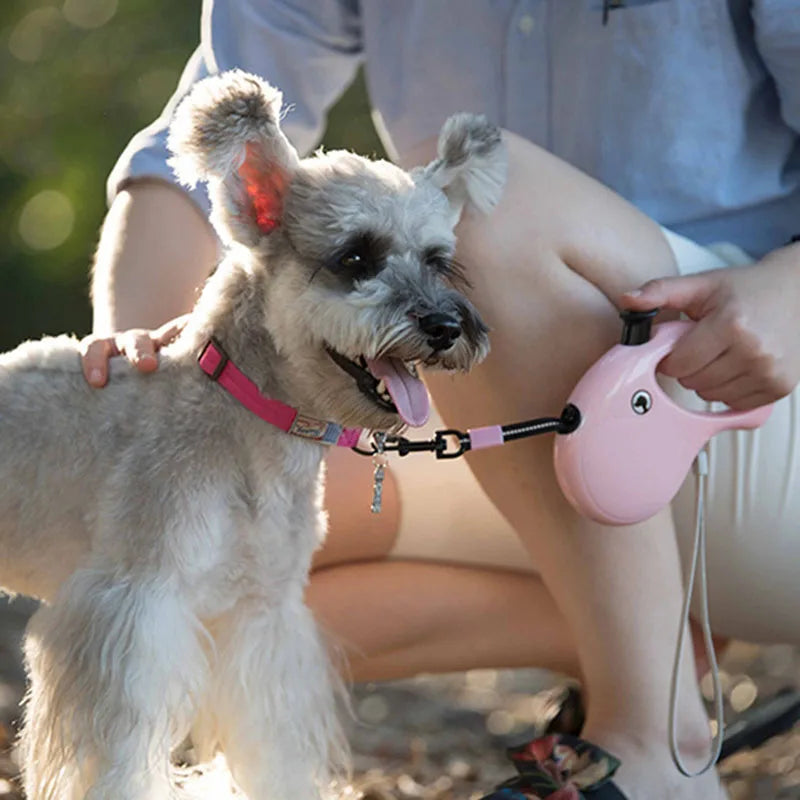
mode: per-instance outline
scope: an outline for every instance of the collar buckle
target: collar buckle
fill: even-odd
[[[210,380],[217,382],[231,359],[219,341],[212,336],[205,344],[198,357],[198,362],[203,370]],[[213,357],[215,351],[219,359],[218,363],[212,368],[208,363]],[[213,346],[212,354],[209,354],[209,349]]]

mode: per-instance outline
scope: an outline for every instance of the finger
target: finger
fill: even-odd
[[[732,409],[738,411],[745,411],[764,406],[769,404],[775,402],[775,398],[768,395],[762,392],[756,392],[737,401],[736,404],[731,406]]]
[[[732,410],[741,411],[749,410],[767,405],[776,401],[775,397],[762,391],[758,391],[738,399],[731,404],[729,404]]]
[[[742,362],[733,349],[728,349],[700,370],[679,379],[682,386],[700,393],[719,387],[742,375]]]
[[[741,374],[732,380],[720,385],[698,392],[699,397],[711,402],[721,402],[733,409],[739,410],[744,408],[743,402],[747,399],[757,395],[765,395],[763,384],[749,375]],[[776,398],[771,398],[768,402]]]
[[[118,340],[119,349],[140,372],[151,372],[157,369],[158,363],[155,353],[156,347],[148,331],[138,330],[132,330],[119,335]]]
[[[679,339],[671,353],[663,359],[658,370],[664,374],[681,380],[697,373],[709,366],[729,350],[729,342],[722,325],[713,316],[700,321]]]
[[[166,323],[152,333],[152,337],[157,349],[167,345],[176,339],[184,329],[190,317],[190,314],[185,314]]]
[[[119,353],[113,338],[90,338],[81,342],[81,358],[84,377],[89,384],[96,387],[102,387],[108,382],[108,362],[111,357]]]
[[[684,312],[693,319],[701,317],[706,306],[718,286],[718,278],[716,270],[692,276],[664,278],[649,281],[637,289],[624,293],[619,300],[622,308],[632,310],[647,310],[655,308],[679,310]]]

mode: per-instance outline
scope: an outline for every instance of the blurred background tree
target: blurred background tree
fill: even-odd
[[[133,134],[155,118],[174,89],[183,66],[199,39],[200,0],[165,4],[160,0],[1,0],[0,5],[0,293],[0,350],[9,349],[20,341],[49,333],[74,332],[81,337],[91,329],[87,274],[105,210],[105,179],[119,154]],[[366,154],[382,154],[369,114],[363,78],[361,74],[331,114],[324,142],[329,147],[347,147]]]

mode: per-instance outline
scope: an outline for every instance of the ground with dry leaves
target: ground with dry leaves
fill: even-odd
[[[423,677],[410,681],[360,686],[354,692],[355,720],[351,732],[357,778],[350,797],[365,800],[475,800],[512,772],[503,754],[505,747],[535,733],[543,712],[540,692],[553,685],[554,676],[535,670],[505,671],[481,670],[458,675]],[[756,751],[735,754],[720,765],[732,800],[800,800],[800,725],[790,734],[777,737]],[[800,651],[784,646],[763,648],[736,643],[723,658],[723,681],[728,719],[786,686],[800,685]],[[0,609],[0,745],[5,751],[0,757],[0,800],[22,800],[13,779],[16,770],[10,750],[11,732],[23,686],[18,647],[30,604],[18,601],[9,608]]]

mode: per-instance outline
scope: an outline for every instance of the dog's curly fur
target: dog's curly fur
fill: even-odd
[[[423,362],[432,368],[468,369],[488,353],[487,329],[467,298],[450,281],[455,223],[466,200],[486,210],[499,200],[505,155],[498,132],[482,118],[458,116],[444,128],[439,159],[411,175],[391,165],[336,151],[301,160],[279,129],[280,93],[256,77],[235,71],[199,83],[177,110],[171,138],[176,167],[184,181],[207,180],[213,201],[213,220],[229,252],[205,287],[183,334],[163,352],[159,372],[145,376],[118,362],[104,391],[92,389],[82,379],[77,340],[64,336],[26,343],[0,359],[0,583],[8,590],[45,599],[30,626],[25,647],[31,682],[21,746],[26,791],[30,800],[148,800],[175,797],[169,750],[189,734],[203,760],[222,750],[241,791],[254,800],[314,800],[346,751],[335,712],[333,671],[302,596],[312,554],[325,532],[321,495],[322,444],[286,434],[254,416],[198,368],[196,355],[211,336],[222,342],[236,365],[266,394],[321,419],[373,429],[397,429],[399,416],[364,393],[329,355],[332,350],[349,359],[382,357]],[[458,335],[444,347],[419,322],[433,313],[458,322]]]

